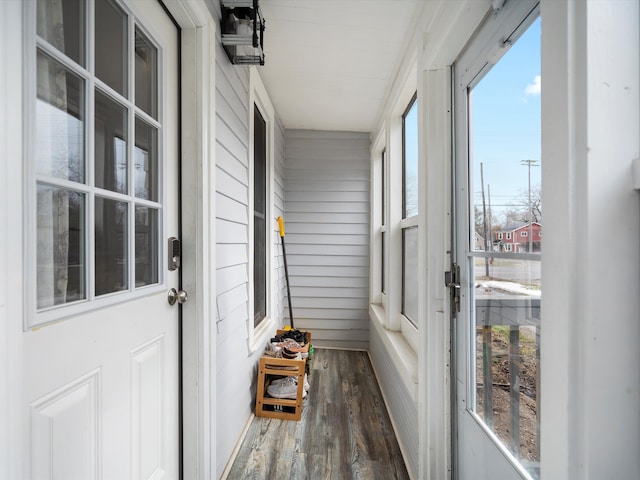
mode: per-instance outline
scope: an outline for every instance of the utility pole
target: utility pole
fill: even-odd
[[[490,234],[489,247],[490,251],[493,251],[493,235],[492,216],[491,199],[490,188],[490,184],[487,184],[487,189],[488,211],[488,229]]]
[[[481,181],[482,186],[481,189],[482,193],[483,213],[483,223],[485,251],[487,251],[488,234],[487,229],[487,215],[485,197],[484,191],[483,168],[483,164],[481,161],[480,165]],[[485,257],[485,276],[489,278],[489,261],[488,257]]]
[[[520,164],[528,167],[528,219],[529,227],[528,252],[531,253],[532,251],[532,215],[531,192],[531,166],[537,166],[538,161],[529,159],[527,160],[521,160]]]

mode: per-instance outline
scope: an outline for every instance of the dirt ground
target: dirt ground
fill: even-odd
[[[520,445],[519,458],[524,461],[537,461],[538,450],[537,441],[537,406],[536,399],[537,389],[536,384],[537,372],[535,330],[522,326],[519,333],[520,345],[519,367],[520,373],[520,403],[519,407],[520,427]],[[506,446],[511,446],[510,416],[509,333],[508,327],[492,327],[491,337],[492,359],[491,363],[493,403],[493,429]],[[477,412],[487,422],[484,411],[484,382],[482,354],[483,350],[482,328],[479,328],[476,339],[477,351]]]

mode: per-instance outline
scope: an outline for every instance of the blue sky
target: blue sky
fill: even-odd
[[[473,114],[472,120],[473,130],[472,146],[474,165],[474,204],[482,206],[480,174],[480,163],[483,163],[485,190],[490,186],[491,200],[494,216],[507,207],[500,206],[513,203],[516,198],[528,189],[528,167],[521,165],[521,160],[536,160],[539,166],[531,168],[531,181],[532,189],[540,184],[541,137],[540,102],[540,18],[529,28],[472,90]]]
[[[528,168],[521,164],[522,160],[537,160],[537,166],[531,167],[531,190],[540,185],[541,136],[540,109],[540,19],[538,18],[472,90],[472,116],[473,133],[472,144],[474,167],[473,190],[475,204],[482,209],[480,163],[483,163],[486,201],[490,201],[494,217],[518,203],[528,190]],[[407,139],[407,163],[406,167],[408,216],[417,213],[418,164],[417,159],[417,110],[414,106],[406,117]],[[522,209],[527,208],[520,203],[517,208]],[[490,189],[491,198],[487,197]]]

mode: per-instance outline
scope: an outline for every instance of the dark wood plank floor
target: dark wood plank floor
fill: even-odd
[[[312,360],[309,381],[311,388],[304,402],[302,421],[294,421],[255,417],[249,429],[227,478],[231,480],[242,479],[262,479],[266,480],[371,479],[389,480],[409,478],[379,388],[366,352],[316,349]]]

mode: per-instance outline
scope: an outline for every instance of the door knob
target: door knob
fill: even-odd
[[[182,290],[178,291],[174,288],[171,288],[168,293],[168,303],[173,306],[176,302],[180,304],[186,303],[188,299],[188,295],[186,291]]]

